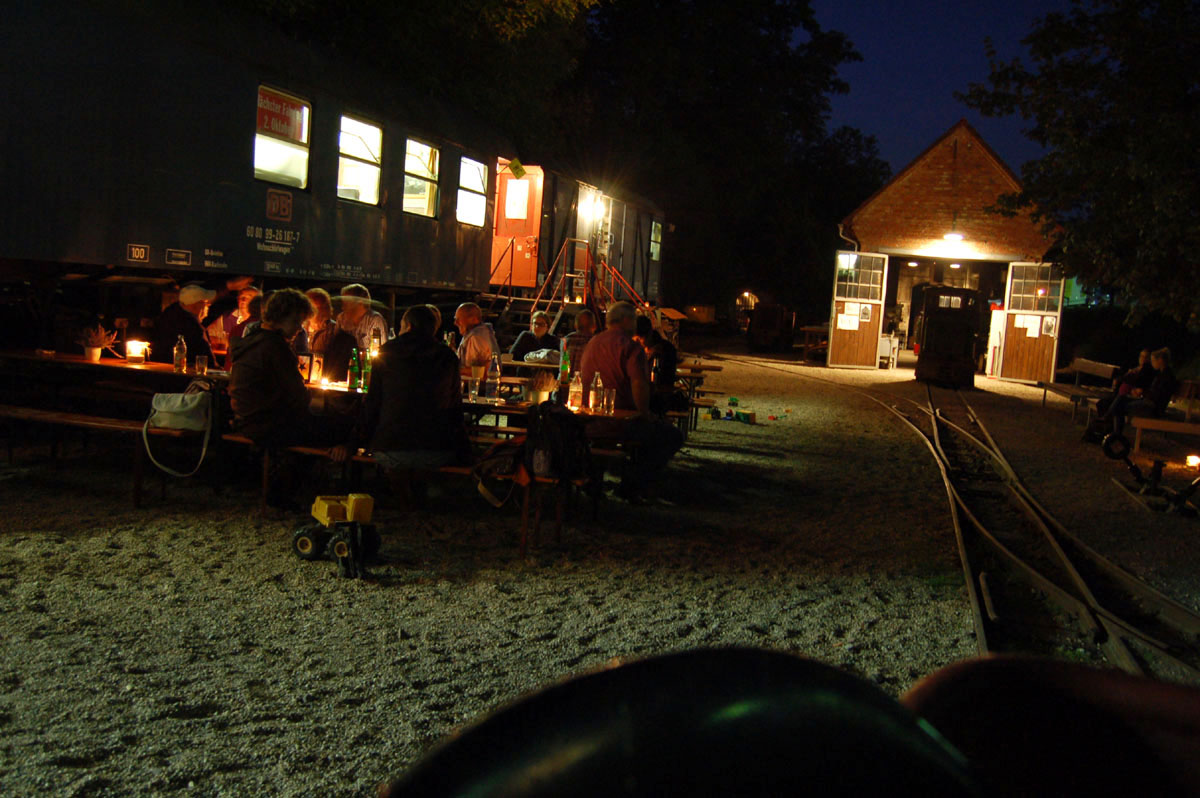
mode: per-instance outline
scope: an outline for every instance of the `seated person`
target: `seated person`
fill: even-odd
[[[594,374],[598,373],[606,389],[615,389],[614,408],[618,410],[635,410],[638,415],[627,421],[612,419],[595,419],[586,427],[589,438],[616,438],[636,445],[636,454],[630,467],[626,469],[620,492],[625,499],[637,500],[683,444],[683,433],[673,425],[653,417],[650,410],[651,389],[644,349],[631,338],[636,326],[634,306],[627,302],[617,302],[608,307],[605,331],[594,336],[585,348],[579,370],[584,385],[590,385]],[[585,406],[589,399],[585,390]]]
[[[246,315],[229,329],[227,335],[227,340],[229,349],[226,356],[225,367],[227,371],[231,366],[230,353],[234,344],[261,322],[261,314],[263,299],[256,289],[250,289],[254,291],[245,302],[246,310]],[[243,290],[243,294],[248,292]]]
[[[217,291],[201,320],[201,324],[205,327],[214,355],[225,355],[228,348],[228,332],[234,324],[229,322],[231,317],[236,317],[239,308],[242,304],[241,293],[245,290],[253,287],[253,278],[248,276],[228,277],[224,288]]]
[[[1114,377],[1112,384],[1112,394],[1101,398],[1097,402],[1097,410],[1101,416],[1105,415],[1117,397],[1126,395],[1136,388],[1143,391],[1150,387],[1155,375],[1154,369],[1150,361],[1151,349],[1145,348],[1140,351],[1137,365],[1128,369]]]
[[[198,355],[208,356],[211,362],[212,352],[200,319],[204,316],[206,308],[216,295],[216,292],[191,282],[180,289],[177,300],[166,307],[156,321],[149,359],[156,362],[173,363],[173,351],[179,336],[183,336],[187,349],[187,356],[190,362]]]
[[[522,331],[510,349],[510,353],[514,361],[521,362],[525,360],[525,355],[531,352],[543,349],[559,350],[559,341],[555,336],[551,335],[549,330],[551,321],[549,314],[543,311],[538,311],[532,314],[530,322],[530,330]]]
[[[460,305],[456,310],[454,322],[460,333],[461,339],[457,350],[462,373],[469,375],[472,367],[488,367],[493,356],[500,355],[500,348],[491,325],[483,322],[482,309],[476,303],[468,302]]]
[[[672,406],[675,387],[678,357],[676,348],[654,328],[651,319],[645,316],[639,316],[636,321],[636,334],[634,338],[645,350],[650,370],[652,394],[651,401],[652,410],[657,414],[664,414],[667,410],[686,409]]]
[[[587,344],[595,334],[597,326],[596,316],[591,310],[585,308],[576,315],[574,324],[575,330],[565,337],[565,350],[570,362],[570,375],[572,378],[582,362],[582,356]]]
[[[407,310],[401,319],[400,335],[384,344],[374,362],[371,381],[356,435],[358,441],[367,443],[376,461],[388,468],[427,469],[469,460],[470,454],[461,401],[461,386],[457,359],[454,352],[436,338],[436,318],[427,305],[415,305]]]
[[[1129,392],[1116,398],[1102,418],[1110,419],[1113,433],[1121,435],[1127,418],[1133,416],[1144,416],[1161,417],[1165,412],[1179,384],[1170,366],[1170,350],[1164,347],[1151,353],[1151,365],[1154,371],[1153,379],[1147,388],[1131,388]]]
[[[339,327],[353,336],[359,349],[369,350],[373,331],[378,333],[381,344],[392,338],[390,326],[382,314],[372,308],[372,302],[369,290],[361,284],[351,284],[342,288],[340,294],[342,311],[337,317],[337,323]]]
[[[310,353],[322,360],[321,376],[333,382],[346,381],[349,361],[353,350],[358,345],[353,335],[341,329],[333,318],[333,308],[332,299],[328,292],[320,288],[313,288],[304,292],[314,306],[314,315],[305,322],[305,331],[307,335],[307,347]]]
[[[332,417],[317,417],[309,410],[310,396],[299,371],[297,359],[289,343],[313,311],[312,304],[304,294],[295,289],[285,288],[272,293],[266,303],[261,324],[234,343],[231,349],[232,366],[228,391],[234,416],[234,429],[261,445],[276,447],[300,445],[337,447],[347,441],[349,429]],[[332,452],[335,459],[344,459],[345,452]]]

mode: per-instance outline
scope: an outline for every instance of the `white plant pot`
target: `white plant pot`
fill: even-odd
[[[91,362],[99,362],[102,351],[102,347],[92,347],[84,347],[87,360]]]
[[[539,391],[527,390],[527,396],[530,402],[536,405],[548,400],[550,391]]]

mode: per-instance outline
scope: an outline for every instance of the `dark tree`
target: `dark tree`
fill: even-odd
[[[987,116],[1018,115],[1032,123],[1025,134],[1048,149],[1048,155],[1026,164],[1022,171],[1023,191],[1001,199],[1001,210],[1029,209],[1055,243],[1055,259],[1084,284],[1112,291],[1131,308],[1131,321],[1156,310],[1200,328],[1200,269],[1196,266],[1200,243],[1200,3],[1190,0],[1074,0],[1069,13],[1051,13],[1038,20],[1024,42],[1029,59],[1001,62],[989,41],[990,74],[985,83],[972,84],[962,98]]]

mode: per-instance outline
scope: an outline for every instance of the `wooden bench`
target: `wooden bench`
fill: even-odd
[[[84,414],[7,405],[0,405],[0,418],[23,422],[123,434],[141,435],[145,422],[134,420],[109,418]],[[134,481],[132,497],[134,506],[140,508],[146,461],[144,448],[139,441],[135,446],[133,457],[133,471]],[[148,431],[151,435],[159,437],[180,438],[191,436],[196,433],[179,430],[151,427]],[[8,438],[8,458],[12,461],[12,434]],[[52,443],[52,457],[57,458],[58,439]]]
[[[1120,367],[1115,365],[1103,363],[1082,358],[1075,358],[1070,365],[1055,372],[1064,375],[1074,374],[1074,384],[1066,384],[1039,381],[1036,386],[1043,388],[1043,407],[1045,406],[1047,393],[1053,392],[1067,398],[1072,404],[1072,421],[1074,421],[1078,410],[1110,393],[1112,379]],[[1081,384],[1081,379],[1085,374],[1106,380],[1106,385],[1102,388],[1097,386]]]
[[[1132,450],[1135,453],[1139,451],[1141,438],[1143,430],[1151,430],[1193,435],[1200,435],[1200,423],[1170,418],[1160,418],[1144,416],[1133,416],[1128,419],[1127,423],[1135,428],[1135,432]]]

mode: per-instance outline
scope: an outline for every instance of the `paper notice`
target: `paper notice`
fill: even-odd
[[[1039,338],[1041,329],[1040,318],[1036,316],[1028,316],[1027,319],[1026,335],[1030,338]]]
[[[860,303],[854,302],[846,302],[843,312],[848,315],[858,316],[860,311]]]
[[[857,312],[854,314],[846,313],[838,314],[837,319],[837,329],[842,330],[858,330],[859,326],[859,321]]]

